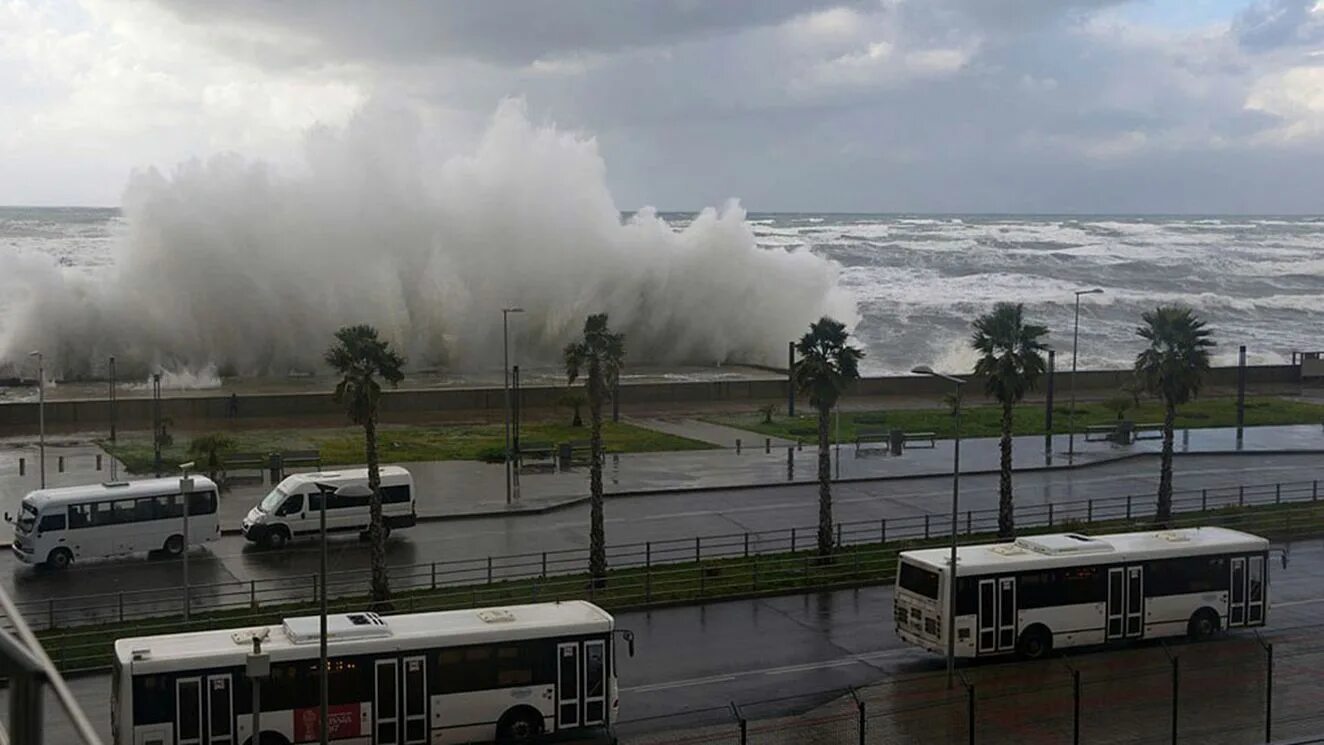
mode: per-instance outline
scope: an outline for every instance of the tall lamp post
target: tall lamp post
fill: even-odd
[[[116,365],[115,358],[112,354],[108,359],[108,375],[109,379],[108,392],[109,414],[109,437],[112,444],[116,442],[117,434],[116,389]],[[111,481],[117,481],[117,461],[115,455],[111,454],[110,461]]]
[[[506,504],[510,505],[513,501],[513,488],[511,438],[511,406],[508,325],[509,313],[524,313],[523,309],[519,307],[502,308],[503,324],[503,382],[505,417],[505,459]]]
[[[950,567],[948,580],[949,588],[947,607],[947,687],[952,688],[954,679],[955,637],[955,611],[957,596],[957,563],[960,457],[960,439],[961,387],[966,381],[960,378],[936,372],[930,366],[918,366],[913,369],[912,373],[936,377],[955,384],[954,425],[954,457],[953,462]]]
[[[44,408],[44,357],[40,351],[32,351],[29,356],[36,358],[38,367],[39,409],[39,456],[40,488],[46,488]]]
[[[328,497],[337,490],[334,486],[319,483],[315,485],[319,490],[320,571],[319,585],[320,589],[319,626],[319,688],[320,692],[319,721],[320,745],[328,745],[329,740],[328,681],[328,651],[327,628],[328,606],[327,575],[327,539],[326,512]]]
[[[182,560],[182,573],[184,593],[184,616],[186,622],[190,619],[191,602],[189,576],[189,528],[190,498],[193,491],[193,480],[189,475],[189,471],[194,465],[193,460],[179,465],[180,473],[179,485],[182,504],[182,515],[183,519],[181,556]]]
[[[1072,462],[1074,458],[1074,417],[1076,405],[1076,384],[1077,356],[1080,309],[1080,300],[1083,295],[1101,294],[1104,290],[1097,288],[1092,289],[1074,291],[1075,305],[1072,356],[1072,365],[1070,381],[1070,395],[1069,422],[1068,426],[1069,434],[1068,463]]]

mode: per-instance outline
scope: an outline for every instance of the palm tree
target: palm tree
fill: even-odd
[[[1147,392],[1161,399],[1165,407],[1160,478],[1158,490],[1156,520],[1165,525],[1171,516],[1172,478],[1172,460],[1176,409],[1198,395],[1205,375],[1210,369],[1210,348],[1216,345],[1209,337],[1212,331],[1188,308],[1177,306],[1159,306],[1155,310],[1144,313],[1142,317],[1144,323],[1135,330],[1150,345],[1138,354],[1135,363],[1136,376]]]
[[[843,323],[826,316],[810,325],[810,329],[795,346],[798,357],[793,370],[793,380],[798,391],[808,396],[810,404],[818,410],[818,457],[819,503],[818,552],[824,556],[831,554],[833,547],[833,525],[830,482],[831,462],[829,437],[830,415],[846,388],[859,378],[858,363],[864,352],[848,344],[849,334]]]
[[[1013,442],[1012,437],[1014,406],[1022,400],[1027,392],[1034,388],[1045,369],[1045,360],[1042,353],[1047,347],[1040,339],[1048,334],[1047,327],[1024,322],[1022,304],[998,303],[992,311],[977,318],[973,324],[975,331],[971,342],[974,349],[981,354],[973,373],[984,378],[986,394],[1000,402],[1002,408],[1000,454],[1000,492],[998,526],[999,538],[1011,538],[1014,532],[1012,473]]]
[[[602,479],[603,451],[602,432],[604,403],[609,402],[623,365],[624,347],[624,335],[610,332],[607,313],[589,315],[585,322],[582,341],[567,344],[564,353],[568,381],[571,385],[582,375],[585,379],[590,417],[591,435],[590,487],[591,495],[590,558],[590,574],[596,584],[604,583],[607,572],[603,510],[603,483]]]
[[[381,393],[380,378],[395,386],[403,379],[404,359],[390,348],[389,343],[378,338],[377,330],[368,325],[342,327],[335,335],[337,342],[326,351],[324,359],[342,378],[334,391],[334,400],[345,405],[349,420],[364,427],[366,457],[370,495],[370,523],[368,532],[371,549],[371,591],[373,606],[378,608],[388,607],[390,593],[385,551],[386,529],[383,523],[376,427]]]
[[[209,477],[215,482],[225,456],[232,452],[236,444],[234,439],[223,433],[211,433],[194,438],[190,441],[187,451],[191,458],[202,461]]]

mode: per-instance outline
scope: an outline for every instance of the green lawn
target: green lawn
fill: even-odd
[[[504,441],[504,425],[494,424],[422,426],[384,425],[379,427],[378,436],[381,459],[386,462],[403,462],[445,460],[500,460]],[[224,432],[236,442],[234,452],[257,453],[318,449],[325,465],[346,465],[364,463],[363,432],[359,426],[300,430],[284,429],[247,430]],[[697,450],[712,448],[709,444],[625,424],[606,422],[603,428],[607,451],[614,453]],[[153,467],[154,455],[150,433],[121,435],[116,443],[103,440],[98,443],[116,457],[133,473],[150,473]],[[563,423],[543,421],[522,424],[521,439],[526,445],[539,442],[548,444],[589,439],[588,427],[572,427]],[[186,451],[189,440],[200,433],[172,433],[174,443],[163,451],[163,465],[167,471],[189,459]]]
[[[909,432],[936,432],[939,437],[951,437],[953,424],[949,409],[901,409],[889,411],[845,411],[840,414],[840,437],[843,442],[853,442],[858,428],[868,430],[900,429]],[[1245,425],[1251,425],[1319,424],[1324,421],[1324,405],[1274,397],[1247,398]],[[771,436],[812,441],[817,437],[816,420],[812,411],[797,417],[774,416],[771,424],[765,423],[762,413],[707,418],[712,422],[748,430]],[[1180,408],[1177,420],[1178,428],[1223,427],[1235,426],[1235,398],[1210,398],[1196,401]],[[1001,409],[996,406],[971,406],[962,409],[962,437],[987,437],[1000,435]],[[1014,408],[1013,431],[1015,435],[1032,435],[1045,433],[1043,404],[1027,404]],[[1075,430],[1080,433],[1088,425],[1113,423],[1117,415],[1096,401],[1076,405]],[[1129,410],[1124,417],[1140,424],[1162,422],[1162,405],[1153,401],[1143,401],[1139,409]],[[1068,408],[1059,405],[1054,411],[1054,433],[1068,433]],[[832,436],[836,435],[834,420]]]

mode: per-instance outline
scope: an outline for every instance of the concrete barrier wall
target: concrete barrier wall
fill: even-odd
[[[621,386],[621,408],[716,402],[785,402],[786,380],[770,378],[757,380],[699,381],[629,384]],[[390,391],[383,396],[382,413],[384,421],[400,420],[428,412],[498,412],[505,406],[502,388],[445,388],[439,389]],[[240,395],[238,418],[282,419],[343,418],[344,412],[328,392]],[[851,395],[935,398],[951,392],[951,383],[925,376],[888,376],[862,379]],[[104,429],[109,421],[109,403],[104,400],[59,400],[46,403],[46,422],[53,428],[75,428]],[[226,419],[229,406],[229,395],[199,395],[162,398],[162,417],[177,423]],[[1094,370],[1077,372],[1076,387],[1079,392],[1116,391],[1132,380],[1131,370]],[[35,431],[38,423],[38,404],[28,402],[0,404],[0,428],[11,431]],[[1294,365],[1248,366],[1246,379],[1249,387],[1291,384],[1300,382],[1300,368]],[[151,398],[119,398],[116,419],[125,428],[149,427],[154,415]],[[523,404],[526,409],[551,409],[566,390],[558,386],[524,387]],[[1232,388],[1236,386],[1237,367],[1213,368],[1205,384],[1210,388]],[[1069,395],[1070,373],[1055,373],[1056,396],[1063,401]],[[972,399],[982,395],[983,381],[971,377],[967,388]],[[1047,386],[1042,382],[1038,390],[1042,393]]]

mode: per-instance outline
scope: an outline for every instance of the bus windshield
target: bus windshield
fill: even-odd
[[[904,562],[900,564],[898,584],[901,588],[934,600],[938,599],[939,587],[939,575],[935,572]]]
[[[29,504],[23,503],[21,509],[16,525],[17,531],[23,534],[31,533],[36,523],[37,517],[37,510]]]
[[[278,487],[272,490],[259,504],[258,509],[265,513],[272,514],[284,501],[288,495]]]

